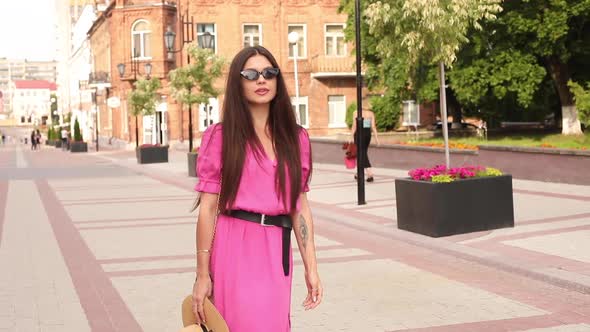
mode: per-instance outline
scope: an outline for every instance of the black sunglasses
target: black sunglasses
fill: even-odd
[[[253,69],[247,69],[240,72],[240,75],[247,80],[253,81],[258,80],[261,74],[266,80],[272,79],[278,76],[279,72],[279,68],[268,67],[259,72]]]

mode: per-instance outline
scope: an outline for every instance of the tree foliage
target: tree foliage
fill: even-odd
[[[456,59],[456,55],[462,44],[468,42],[467,33],[471,27],[481,29],[480,21],[486,19],[495,19],[495,14],[501,11],[500,0],[382,0],[380,1],[371,1],[366,10],[366,16],[370,34],[378,38],[377,51],[383,57],[389,57],[396,56],[400,53],[404,54],[411,67],[415,68],[422,60],[429,64],[436,64],[443,61],[447,66],[452,66]]]
[[[220,91],[214,87],[215,80],[219,78],[222,74],[222,70],[225,64],[225,60],[215,54],[210,50],[201,48],[193,44],[188,47],[188,52],[193,61],[188,65],[176,69],[170,72],[170,85],[172,93],[175,99],[184,104],[188,105],[208,103],[210,98],[215,98],[219,95]]]
[[[384,94],[381,99],[374,97],[372,103],[376,116],[381,117],[384,128],[393,128],[397,119],[391,116],[399,116],[403,100],[410,99],[422,101],[438,100],[438,78],[437,63],[443,62],[450,67],[455,61],[457,53],[461,45],[469,41],[467,35],[471,27],[480,28],[480,21],[495,18],[495,14],[501,10],[500,0],[369,0],[362,3],[361,37],[362,55],[366,68],[365,78],[369,89]],[[339,10],[349,15],[346,36],[349,41],[354,41],[354,0],[342,0]]]
[[[145,115],[151,115],[155,113],[157,100],[158,100],[158,91],[161,87],[161,83],[159,79],[155,78],[149,79],[141,79],[134,83],[135,89],[130,92],[129,97],[129,101],[133,116]]]
[[[581,121],[588,126],[590,126],[590,82],[586,84],[586,88],[575,82],[571,81],[567,83],[574,95],[574,100],[580,116]]]
[[[79,122],[77,118],[75,119],[74,128],[74,141],[76,142],[80,142],[83,140],[82,136]]]
[[[515,0],[505,2],[503,11],[495,21],[486,23],[483,31],[471,31],[471,37],[475,42],[461,52],[457,67],[451,74],[451,87],[456,90],[461,101],[482,107],[484,102],[489,104],[491,98],[504,103],[516,96],[517,105],[512,106],[528,111],[544,108],[539,102],[545,102],[548,92],[552,99],[545,103],[545,113],[554,111],[555,103],[559,113],[559,106],[570,106],[574,104],[573,95],[567,85],[568,80],[581,81],[590,81],[590,0]],[[576,120],[570,119],[572,123]]]

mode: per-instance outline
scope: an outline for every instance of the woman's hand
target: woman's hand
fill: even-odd
[[[206,321],[203,304],[206,297],[210,297],[212,293],[212,282],[210,276],[206,276],[202,277],[199,276],[195,281],[192,294],[193,311],[195,315],[196,320],[196,324],[198,325]]]
[[[315,308],[321,303],[323,296],[323,288],[320,280],[319,275],[317,271],[312,273],[305,273],[306,285],[307,285],[308,293],[306,298],[303,303],[305,310],[310,310]]]

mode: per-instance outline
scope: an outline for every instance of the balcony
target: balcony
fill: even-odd
[[[311,77],[317,79],[341,77],[355,77],[356,75],[355,59],[350,56],[338,57],[334,56],[316,55],[311,57],[311,68],[312,70]]]
[[[88,86],[92,88],[99,87],[109,87],[111,86],[110,73],[103,71],[97,71],[99,72],[94,72],[89,74]]]

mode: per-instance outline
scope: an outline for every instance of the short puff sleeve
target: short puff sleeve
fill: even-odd
[[[309,192],[309,184],[311,181],[312,161],[311,154],[311,144],[307,130],[301,127],[299,135],[300,149],[302,168],[302,180],[301,187],[302,192]]]
[[[194,191],[216,194],[220,193],[222,158],[222,131],[220,125],[214,125],[207,128],[203,135],[200,146],[197,161],[197,172],[199,180]]]

